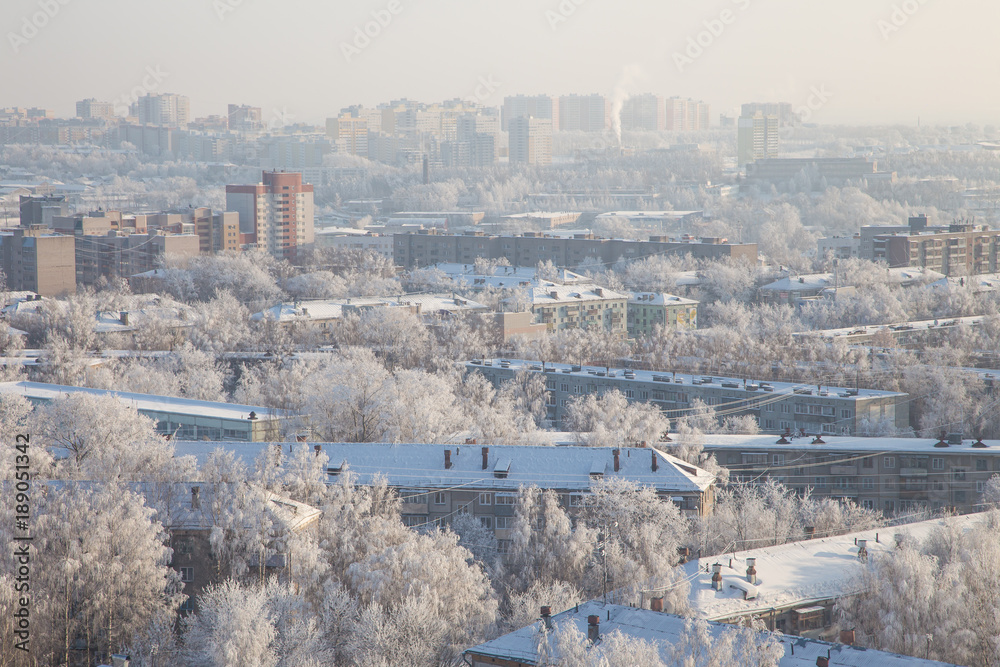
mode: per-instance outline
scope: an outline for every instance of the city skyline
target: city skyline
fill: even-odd
[[[801,6],[788,2],[766,4],[751,0],[724,0],[711,7],[688,0],[664,7],[582,0],[540,3],[514,0],[496,8],[439,0],[412,6],[404,0],[366,2],[336,9],[308,0],[292,11],[274,13],[263,0],[177,0],[167,16],[122,0],[111,0],[98,9],[69,0],[15,0],[0,8],[4,39],[0,49],[0,68],[5,72],[1,106],[38,106],[53,109],[58,116],[72,116],[76,101],[89,98],[112,101],[130,98],[133,91],[178,93],[192,98],[192,116],[224,115],[229,102],[263,107],[265,116],[317,125],[350,104],[371,105],[402,97],[429,102],[459,97],[498,107],[507,94],[603,94],[610,98],[645,93],[706,100],[712,107],[714,125],[720,113],[738,115],[738,104],[750,101],[785,101],[811,111],[810,122],[829,124],[991,124],[1000,114],[1000,94],[978,83],[1000,58],[990,46],[988,28],[1000,14],[1000,7],[964,0],[944,6],[918,0],[865,2],[853,0],[827,6]],[[150,39],[142,27],[156,24],[158,35],[172,35],[177,41]],[[80,57],[97,76],[79,76]],[[594,46],[613,40],[614,52]]]

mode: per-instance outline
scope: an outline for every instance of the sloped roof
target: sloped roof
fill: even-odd
[[[553,616],[552,623],[557,627],[565,623],[572,623],[586,637],[588,629],[588,616],[594,615],[600,618],[599,628],[602,636],[618,631],[628,637],[654,643],[663,659],[668,660],[671,646],[680,643],[686,636],[685,627],[686,619],[675,615],[594,601],[590,601]],[[779,667],[815,667],[818,657],[827,657],[829,651],[832,665],[854,667],[942,667],[943,663],[883,652],[791,636],[780,637],[784,655],[778,662]],[[468,649],[464,654],[504,659],[535,665],[538,660],[538,643],[541,627],[541,620],[530,625],[498,638]],[[709,631],[716,640],[725,633],[735,631],[734,626],[710,622]]]
[[[384,476],[392,486],[422,488],[449,488],[459,484],[502,491],[516,491],[521,485],[588,492],[593,482],[592,473],[599,469],[605,479],[623,479],[667,493],[702,492],[714,484],[714,476],[661,451],[644,448],[621,448],[619,473],[614,473],[613,449],[576,446],[562,447],[519,445],[489,445],[487,470],[482,467],[482,445],[334,443],[286,443],[281,445],[287,455],[296,447],[319,448],[329,457],[329,467],[339,468],[345,465],[358,476],[358,483],[368,484],[378,475]],[[193,455],[201,461],[218,447],[227,449],[251,464],[264,449],[275,445],[261,443],[175,442],[176,455]],[[497,478],[493,471],[501,461],[511,463],[506,478]],[[451,469],[444,469],[445,450],[450,450]],[[652,471],[652,451],[657,453],[658,470]]]

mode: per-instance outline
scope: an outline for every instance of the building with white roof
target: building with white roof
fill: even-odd
[[[792,334],[794,338],[803,339],[818,338],[828,342],[841,339],[850,344],[867,344],[891,341],[895,344],[906,345],[918,344],[923,345],[946,338],[958,329],[979,327],[985,318],[981,316],[968,317],[946,318],[930,320],[911,321],[893,324],[869,325],[832,329],[805,331]]]
[[[250,465],[267,446],[281,447],[285,457],[290,457],[296,447],[310,447],[329,456],[328,471],[332,482],[348,471],[356,476],[356,484],[369,485],[382,478],[401,495],[404,522],[411,526],[448,523],[455,514],[464,513],[477,517],[487,529],[494,530],[502,551],[508,548],[518,489],[530,486],[557,491],[561,503],[572,515],[583,505],[594,484],[601,480],[620,479],[653,488],[662,500],[675,503],[684,515],[695,516],[710,514],[714,506],[715,476],[657,449],[568,446],[495,445],[483,446],[468,442],[462,445],[342,443],[287,443],[279,445],[253,444],[229,448]],[[201,462],[221,443],[179,442],[175,444],[176,456],[193,455]]]
[[[1000,472],[1000,441],[963,439],[961,435],[947,436],[943,439],[842,437],[824,436],[818,441],[813,437],[735,436],[710,434],[704,437],[705,453],[714,454],[720,465],[730,469],[733,480],[761,483],[774,479],[801,493],[810,488],[813,495],[853,501],[862,507],[881,511],[887,515],[945,509],[967,512],[982,510],[983,492],[989,479]]]
[[[698,301],[664,293],[631,292],[627,308],[627,327],[629,338],[633,337],[651,335],[657,326],[678,329],[696,329]]]
[[[542,282],[535,286],[526,288],[528,302],[537,322],[545,324],[550,332],[578,328],[600,328],[624,338],[627,334],[627,325],[626,318],[629,295],[592,284],[583,283],[564,285],[551,282]]]
[[[269,316],[282,324],[290,324],[310,322],[323,325],[337,322],[347,314],[359,313],[378,308],[405,308],[426,318],[465,312],[484,312],[489,309],[483,304],[453,295],[437,294],[408,294],[399,296],[309,300],[291,303],[282,303],[266,310],[252,315],[250,320],[259,321]]]
[[[597,600],[583,603],[564,612],[543,618],[533,624],[466,650],[463,657],[471,667],[529,667],[553,664],[539,656],[539,641],[546,623],[554,629],[565,624],[572,624],[595,645],[599,645],[602,637],[617,631],[630,638],[652,643],[663,661],[673,665],[672,647],[689,639],[689,619],[648,609],[605,603]],[[814,667],[821,665],[860,667],[944,667],[944,663],[800,637],[779,637],[784,654],[777,663],[778,667]],[[733,631],[733,627],[717,623],[708,623],[708,630],[714,641]]]
[[[549,212],[538,211],[533,212],[505,215],[500,219],[504,222],[523,222],[548,229],[553,229],[559,227],[576,224],[582,214],[579,212]]]
[[[651,371],[559,364],[509,359],[477,360],[466,363],[466,372],[480,372],[497,387],[521,371],[543,374],[549,394],[548,417],[558,427],[564,419],[569,400],[577,396],[619,389],[630,401],[651,402],[673,420],[692,413],[692,401],[697,398],[714,407],[718,416],[753,415],[763,429],[776,432],[792,431],[819,434],[857,433],[864,421],[888,420],[901,430],[909,428],[909,395],[904,393],[775,382]]]
[[[330,227],[315,230],[315,243],[318,248],[333,248],[353,250],[372,251],[391,260],[393,256],[393,242],[391,234],[382,234],[370,231],[352,228],[334,227]]]
[[[544,283],[552,283],[564,285],[586,283],[590,280],[583,275],[561,268],[556,270],[555,275],[547,274],[541,278],[537,267],[519,267],[504,265],[498,266],[489,274],[477,271],[475,264],[439,263],[418,271],[438,271],[446,278],[451,280],[457,289],[467,289],[479,291],[489,288],[498,289],[514,289],[536,287]]]
[[[205,401],[191,399],[31,382],[0,382],[0,392],[21,395],[35,405],[42,405],[59,398],[75,394],[84,394],[94,396],[112,396],[154,421],[158,433],[180,439],[203,439],[243,442],[256,442],[273,440],[279,435],[279,424],[283,417],[264,407]]]
[[[924,521],[895,527],[881,528],[844,535],[805,540],[781,545],[747,550],[736,550],[722,555],[694,559],[681,566],[690,584],[689,601],[694,615],[707,620],[729,623],[752,617],[759,617],[772,629],[787,634],[819,638],[833,625],[833,606],[837,600],[860,592],[858,581],[866,560],[889,554],[905,540],[923,541],[938,527],[949,526],[968,531],[978,529],[982,523],[981,514]]]

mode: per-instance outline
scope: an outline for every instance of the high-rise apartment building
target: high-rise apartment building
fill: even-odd
[[[738,121],[738,164],[742,167],[760,159],[777,158],[779,149],[779,138],[778,134],[779,122],[778,116],[774,115],[766,116],[757,111],[753,117],[741,117]]]
[[[259,131],[264,129],[262,108],[243,105],[228,104],[228,128],[236,132]]]
[[[532,117],[551,121],[553,131],[559,131],[559,99],[544,95],[531,96],[521,95],[504,97],[502,120],[502,131],[508,131],[510,121],[515,118],[523,118]]]
[[[708,129],[710,125],[710,105],[701,101],[672,97],[665,100],[665,130],[670,131],[696,131]]]
[[[367,158],[369,154],[369,131],[367,117],[354,117],[343,113],[340,117],[327,119],[327,136],[335,141],[338,152]]]
[[[741,108],[741,117],[751,118],[758,113],[768,116],[777,116],[781,127],[797,124],[800,120],[793,110],[791,103],[744,103]]]
[[[189,97],[173,94],[160,94],[152,93],[139,98],[133,106],[140,124],[164,127],[185,127],[191,122],[190,103]]]
[[[76,117],[87,120],[96,119],[110,119],[115,117],[114,104],[110,102],[100,102],[93,98],[76,102]]]
[[[15,291],[30,291],[47,297],[58,297],[76,293],[75,241],[73,236],[61,235],[37,225],[26,228],[20,228],[8,233],[0,233],[0,267],[5,275],[8,288]]]
[[[552,124],[550,120],[527,117],[511,118],[509,126],[509,159],[511,164],[550,165],[552,161]]]
[[[249,244],[253,244],[279,259],[294,259],[299,248],[314,241],[314,214],[313,185],[302,183],[302,173],[263,172],[262,182],[255,185],[227,185],[227,210],[238,212],[241,237]]]
[[[559,130],[564,131],[603,132],[610,127],[610,107],[607,99],[602,95],[595,94],[589,95],[573,95],[559,97]]]
[[[621,129],[627,131],[663,131],[666,127],[666,108],[664,98],[653,94],[633,95],[625,101],[622,107],[620,117]]]

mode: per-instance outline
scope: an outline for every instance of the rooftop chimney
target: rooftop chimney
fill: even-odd
[[[541,606],[540,613],[541,613],[541,617],[547,630],[551,630],[553,626],[551,620],[551,606]]]
[[[191,503],[192,509],[200,509],[200,486],[191,486]]]
[[[663,612],[663,597],[655,597],[651,598],[650,605],[650,610],[657,612]]]
[[[614,472],[619,472],[620,468],[620,449],[613,449],[614,467]]]
[[[314,447],[315,455],[318,456],[322,453],[322,449],[321,445],[315,443]]]
[[[488,470],[489,447],[484,446],[482,449],[482,470]]]
[[[853,645],[855,642],[855,629],[851,628],[853,629],[847,630],[842,630],[840,633],[840,643],[848,645]]]
[[[301,443],[307,442],[307,440],[308,436],[304,434],[298,434],[294,437],[296,437],[296,442],[303,442]]]
[[[817,657],[816,662],[817,667],[829,667],[829,658],[824,656],[819,656],[821,657]]]
[[[721,573],[722,565],[719,563],[714,563],[713,566],[712,584],[712,588],[718,591],[722,591],[722,577]]]
[[[866,562],[868,557],[867,547],[866,549],[867,540],[860,539],[862,540],[858,540],[858,557],[862,562]]]
[[[651,468],[654,473],[658,470],[658,460],[656,450],[652,450],[652,463]]]
[[[444,450],[445,465],[445,469],[450,469],[452,466],[451,457],[451,453],[452,453],[450,449]]]
[[[598,615],[588,615],[588,638],[592,644],[597,642],[600,638],[599,625],[600,620]]]
[[[746,573],[748,583],[756,585],[757,583],[757,572],[755,568],[756,558],[754,557],[748,557],[746,560],[747,564],[747,568]]]

